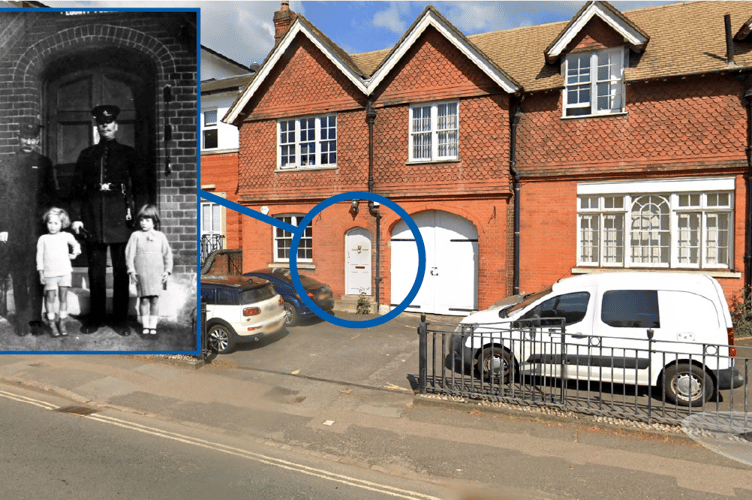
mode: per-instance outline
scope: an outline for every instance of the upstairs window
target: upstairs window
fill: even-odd
[[[459,101],[415,105],[410,107],[410,122],[409,161],[434,161],[458,159],[459,121]]]
[[[337,115],[318,116],[285,120],[278,121],[278,170],[303,169],[327,167],[335,167],[337,162]]]
[[[218,149],[218,111],[215,109],[206,111],[203,114],[202,149]]]
[[[566,56],[565,62],[564,117],[599,115],[624,112],[624,78],[623,73],[626,51],[621,48],[592,52],[573,54]]]

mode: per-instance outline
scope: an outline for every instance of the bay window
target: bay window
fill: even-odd
[[[601,183],[578,185],[578,232],[577,253],[578,265],[595,267],[728,269],[732,267],[734,178],[715,178],[707,180],[688,180],[668,182]],[[617,192],[629,188],[643,188],[638,191]]]

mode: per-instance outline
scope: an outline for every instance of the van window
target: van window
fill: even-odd
[[[605,292],[603,296],[601,318],[604,323],[610,326],[620,328],[660,328],[660,321],[657,294],[656,290],[615,290]]]
[[[577,323],[583,320],[586,314],[590,295],[588,292],[578,292],[554,297],[543,302],[526,313],[519,319],[541,319],[540,326],[556,326],[561,324],[560,319],[544,319],[547,318],[564,318],[566,326]]]

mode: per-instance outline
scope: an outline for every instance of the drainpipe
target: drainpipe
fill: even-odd
[[[746,228],[744,266],[744,286],[746,292],[752,284],[752,86],[743,94],[747,101],[748,121],[747,125],[748,133],[748,142],[746,147],[748,170],[745,179],[745,187],[747,196],[746,201]]]
[[[369,200],[369,212],[376,220],[376,236],[375,240],[376,248],[376,259],[375,292],[376,314],[379,314],[380,304],[380,283],[382,279],[380,275],[380,223],[382,216],[378,210],[379,204]],[[372,194],[374,185],[373,174],[373,133],[374,125],[377,113],[373,106],[371,101],[368,101],[366,108],[366,119],[368,126],[369,139],[368,140],[368,160],[369,164],[368,171],[368,192]]]
[[[734,57],[734,49],[732,32],[731,27],[731,23],[730,14],[725,14],[724,18],[725,28],[726,50],[727,66],[735,66]]]
[[[516,151],[517,129],[522,114],[520,109],[524,96],[513,105],[510,116],[510,171],[513,177],[514,214],[513,267],[513,295],[520,294],[519,285],[520,271],[519,267],[520,257],[520,179],[519,172],[516,167]]]

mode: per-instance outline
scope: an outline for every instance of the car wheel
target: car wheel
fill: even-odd
[[[283,305],[285,312],[286,317],[285,318],[286,326],[291,327],[297,324],[298,318],[298,314],[295,306],[288,302],[284,302]]]
[[[481,378],[484,380],[497,383],[509,383],[511,379],[512,369],[514,361],[510,352],[498,346],[490,346],[484,348],[478,356],[476,360],[476,367]]]
[[[711,376],[701,368],[695,365],[687,363],[677,363],[666,368],[663,379],[664,391],[667,398],[670,402],[682,406],[701,406],[707,401],[711,399],[715,392],[715,388],[713,380]]]
[[[220,354],[226,354],[232,352],[236,346],[236,337],[235,333],[225,326],[221,324],[214,324],[209,328],[208,335],[208,345],[211,350]]]

